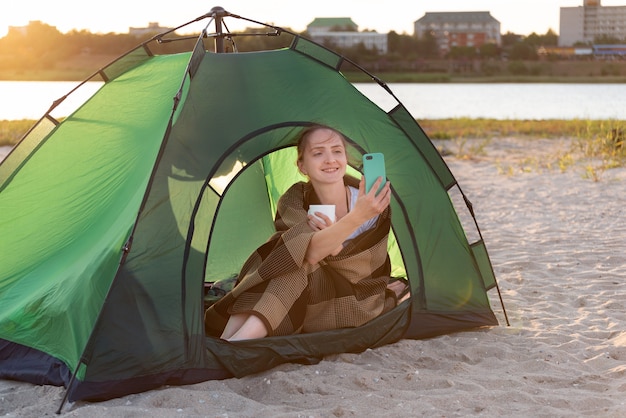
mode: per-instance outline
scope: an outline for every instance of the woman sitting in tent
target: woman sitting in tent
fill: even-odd
[[[390,186],[388,181],[377,195],[378,186],[386,179],[379,178],[369,192],[365,193],[364,179],[358,180],[346,174],[347,161],[346,140],[342,134],[328,127],[316,126],[304,130],[297,144],[297,167],[310,181],[293,184],[279,200],[275,222],[276,233],[252,254],[244,264],[235,287],[205,312],[205,327],[208,334],[227,340],[237,340],[320,331],[361,325],[396,306],[397,298],[393,290],[388,289],[390,269],[387,244],[390,227]],[[306,214],[310,204],[336,205],[336,221],[321,213],[316,216]]]

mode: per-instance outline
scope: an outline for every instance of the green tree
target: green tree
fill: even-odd
[[[495,44],[490,43],[488,44],[484,44],[480,46],[479,51],[480,57],[484,59],[495,58],[499,56],[500,54],[500,48]]]
[[[24,31],[17,30],[13,30],[9,32],[0,45],[0,55],[6,56],[9,60],[13,61],[18,69],[38,69],[53,66],[56,60],[68,57],[57,52],[64,36],[54,27],[43,23],[39,21],[31,21]]]
[[[522,40],[522,36],[511,32],[510,31],[501,36],[501,39],[502,47],[505,48],[511,47],[516,44]]]
[[[388,53],[392,55],[397,54],[404,57],[417,55],[420,49],[420,44],[418,40],[414,37],[409,35],[403,34],[399,34],[394,31],[390,31],[388,35]]]
[[[558,35],[551,29],[549,29],[543,37],[543,46],[557,46],[558,44]]]
[[[471,59],[477,57],[477,48],[472,46],[455,46],[457,47],[452,47],[447,57],[454,59],[463,58]]]
[[[526,45],[534,47],[538,47],[542,45],[543,44],[542,39],[542,37],[534,32],[532,32],[532,33],[522,40],[522,43]]]
[[[624,42],[626,42],[626,40],[621,40],[621,39],[614,36],[604,34],[594,37],[594,43],[597,44],[620,44]]]
[[[418,50],[422,58],[435,58],[439,56],[439,49],[436,37],[430,32],[426,32],[418,41]]]
[[[531,44],[526,43],[522,42],[514,44],[509,50],[509,58],[513,60],[535,60],[539,58],[537,52],[536,47]]]

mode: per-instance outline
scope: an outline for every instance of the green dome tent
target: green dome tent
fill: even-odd
[[[249,374],[286,362],[315,363],[329,353],[359,352],[406,338],[419,339],[498,323],[489,303],[487,291],[497,287],[491,264],[468,201],[431,141],[401,103],[386,112],[359,92],[340,72],[348,59],[296,34],[271,26],[276,32],[294,37],[289,47],[266,51],[223,54],[223,39],[235,36],[221,32],[222,17],[237,17],[217,8],[195,20],[210,18],[218,30],[212,35],[203,30],[191,52],[153,54],[152,46],[165,42],[164,33],[146,42],[94,74],[104,80],[102,88],[61,123],[50,115],[58,102],[44,115],[0,165],[0,377],[65,386],[69,400],[101,400],[171,384],[186,384]],[[276,198],[298,178],[293,145],[299,131],[315,122],[335,127],[348,137],[350,168],[358,174],[362,153],[384,152],[393,193],[392,239],[389,244],[394,276],[408,279],[412,296],[393,310],[358,328],[231,343],[204,336],[204,285],[236,275],[244,259],[272,233]],[[215,38],[215,52],[204,43]],[[465,203],[462,216],[457,202]],[[374,77],[397,101],[386,85]]]

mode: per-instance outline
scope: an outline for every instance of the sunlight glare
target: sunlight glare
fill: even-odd
[[[231,172],[225,175],[212,178],[209,184],[218,194],[222,195],[227,186],[229,185],[232,180],[245,166],[245,164],[239,161],[236,161]]]

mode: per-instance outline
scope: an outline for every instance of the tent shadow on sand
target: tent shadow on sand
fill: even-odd
[[[155,36],[95,73],[67,95],[91,80],[104,79],[103,87],[61,123],[52,114],[62,97],[33,127],[0,165],[0,254],[0,377],[67,387],[65,400],[103,400],[167,385],[187,384],[255,373],[285,362],[312,364],[333,353],[358,352],[406,338],[418,339],[497,324],[487,293],[498,285],[469,201],[428,137],[385,83],[345,57],[288,30],[236,16],[218,8],[180,27],[207,20],[191,51],[155,53],[163,45],[177,41],[170,31]],[[295,166],[294,141],[301,129],[316,123],[332,126],[346,134],[351,172],[360,173],[362,153],[384,152],[392,193],[392,235],[389,246],[393,277],[409,280],[411,297],[391,311],[357,328],[230,343],[205,336],[203,318],[205,284],[236,275],[244,259],[272,233],[276,199],[299,177]],[[224,18],[241,19],[264,26],[269,34],[289,37],[290,46],[267,51],[223,53],[225,39],[234,47],[237,34],[221,31]],[[388,93],[396,105],[387,112],[358,91],[340,72],[348,65],[365,72]]]

